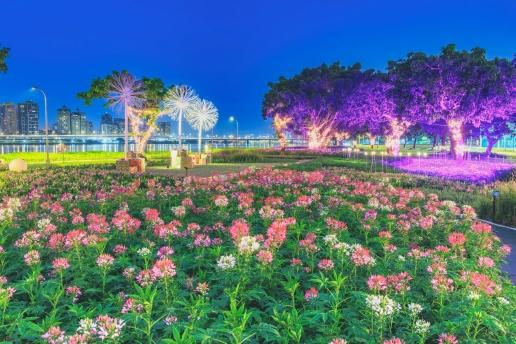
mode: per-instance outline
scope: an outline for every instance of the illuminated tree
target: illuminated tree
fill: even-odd
[[[183,85],[179,85],[181,86],[176,86],[168,90],[164,100],[164,108],[166,113],[174,120],[178,120],[178,130],[179,150],[183,149],[182,148],[182,118],[187,115],[192,108],[199,100],[197,95],[195,91],[190,87]]]
[[[198,142],[198,149],[199,155],[202,151],[201,146],[202,131],[206,131],[212,129],[215,125],[218,119],[218,111],[212,102],[205,100],[197,100],[193,105],[190,110],[186,114],[186,119],[190,126],[195,129],[199,131]]]
[[[130,108],[134,110],[141,108],[145,99],[143,97],[145,90],[142,81],[136,80],[134,76],[126,72],[121,72],[123,73],[115,74],[111,79],[108,88],[107,99],[114,111],[122,106],[124,110],[125,126],[124,148],[125,156],[127,159],[128,147],[128,134],[129,112]]]
[[[288,123],[292,120],[291,119],[290,117],[281,117],[278,115],[274,116],[274,121],[272,125],[279,140],[281,149],[281,156],[282,154],[283,156],[287,146],[287,141],[285,132],[287,128]]]
[[[299,74],[289,79],[280,76],[278,83],[269,83],[269,90],[265,95],[262,104],[262,115],[264,119],[280,117],[281,118],[290,118],[285,128],[295,134],[303,134],[307,136],[310,149],[323,148],[339,133],[346,132],[342,125],[342,119],[343,110],[342,103],[349,88],[353,75],[361,73],[359,64],[346,68],[337,62],[329,66],[324,64],[316,68],[306,68]]]
[[[464,153],[464,143],[463,128],[464,124],[469,122],[479,126],[481,121],[489,122],[496,118],[503,118],[507,116],[507,111],[512,101],[510,97],[510,83],[514,68],[505,60],[496,59],[491,61],[486,60],[485,50],[477,47],[469,51],[456,51],[454,43],[442,48],[440,54],[428,56],[423,53],[409,53],[406,59],[397,61],[390,61],[388,67],[398,94],[408,95],[412,106],[428,117],[427,123],[431,123],[441,120],[446,122],[450,134],[451,150],[458,160],[462,160]]]
[[[0,49],[0,72],[6,73],[8,69],[5,59],[9,58],[9,54],[10,48],[5,47]]]
[[[483,132],[487,139],[488,143],[485,153],[486,156],[490,156],[493,147],[504,135],[513,134],[514,125],[512,129],[510,124],[506,119],[497,118],[490,122],[483,122],[481,125]]]
[[[157,108],[136,108],[128,107],[128,117],[131,125],[132,131],[131,136],[133,136],[135,140],[137,153],[139,157],[144,153],[148,141],[154,132],[156,128],[156,119],[164,114]]]
[[[123,105],[126,121],[125,152],[127,158],[128,144],[128,122],[132,123],[136,120],[131,118],[139,115],[134,112],[136,110],[145,110],[147,114],[152,109],[159,109],[167,90],[162,80],[158,78],[150,78],[144,77],[140,80],[136,80],[131,74],[124,70],[120,72],[115,71],[103,78],[97,78],[93,79],[88,92],[81,92],[77,94],[77,98],[83,99],[86,106],[92,104],[95,99],[106,99],[105,107],[111,106],[116,109],[120,109]],[[157,116],[152,116],[146,115],[137,120],[138,123],[145,122],[146,127],[152,127]],[[138,146],[139,136],[133,133]],[[129,111],[130,107],[133,111]]]
[[[362,74],[361,80],[349,95],[344,105],[348,114],[345,118],[346,126],[356,126],[369,129],[365,133],[372,139],[384,132],[386,137],[386,146],[388,151],[394,155],[399,155],[399,150],[400,138],[411,123],[411,119],[406,116],[401,115],[398,108],[398,104],[392,93],[394,87],[386,74],[369,70]]]

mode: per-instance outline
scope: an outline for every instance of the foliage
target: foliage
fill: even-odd
[[[223,182],[127,174],[86,167],[81,169],[58,169],[5,175],[3,192],[11,195],[3,200],[0,245],[2,308],[0,336],[14,342],[33,342],[77,335],[92,341],[108,336],[110,342],[142,342],[191,343],[195,342],[268,343],[328,342],[341,338],[351,342],[382,343],[396,337],[408,343],[435,342],[445,333],[463,342],[514,342],[516,338],[515,315],[516,294],[514,288],[498,269],[508,248],[497,242],[489,226],[471,220],[474,212],[415,189],[401,189],[393,179],[337,168],[308,172],[280,170],[245,171],[238,180]]]
[[[7,73],[8,68],[6,63],[5,61],[8,57],[9,59],[9,54],[10,48],[4,47],[0,49],[0,72]]]

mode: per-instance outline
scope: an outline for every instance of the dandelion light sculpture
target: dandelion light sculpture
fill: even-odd
[[[198,151],[200,155],[201,149],[201,140],[202,130],[207,131],[214,127],[218,119],[218,111],[212,102],[205,100],[199,100],[193,104],[192,108],[186,115],[186,119],[192,128],[199,130],[198,145]]]
[[[124,138],[125,142],[124,148],[125,158],[127,158],[128,150],[128,136],[129,116],[130,108],[141,108],[145,100],[143,97],[145,90],[143,82],[137,79],[132,75],[126,72],[122,72],[114,75],[110,82],[108,90],[107,99],[111,106],[115,110],[123,106],[124,107],[125,127],[125,134]]]
[[[178,120],[178,130],[179,150],[183,149],[182,148],[182,121],[183,115],[187,115],[195,104],[197,103],[199,99],[195,91],[191,87],[183,85],[179,85],[181,86],[176,86],[170,89],[167,93],[164,100],[164,108],[166,113],[170,116],[172,120]]]

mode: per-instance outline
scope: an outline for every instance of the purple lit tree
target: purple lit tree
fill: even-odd
[[[488,143],[485,153],[486,156],[490,156],[493,147],[504,135],[513,134],[513,130],[510,124],[507,120],[499,118],[495,118],[492,122],[482,122],[481,125],[482,130],[487,139]]]
[[[342,103],[349,89],[353,75],[361,73],[359,63],[349,67],[340,66],[338,62],[328,66],[324,64],[316,68],[306,68],[299,74],[289,79],[280,76],[278,83],[269,83],[270,90],[265,95],[262,104],[262,115],[264,119],[273,119],[277,117],[287,120],[285,129],[296,134],[303,134],[307,136],[309,141],[309,148],[316,149],[325,147],[332,138],[340,137],[345,131],[343,124],[343,108]]]
[[[345,125],[349,127],[356,126],[364,128],[368,128],[370,138],[378,135],[382,132],[385,134],[387,151],[395,155],[399,155],[399,150],[400,138],[411,123],[411,118],[405,114],[402,116],[395,98],[392,93],[394,87],[386,74],[379,72],[375,72],[370,70],[363,73],[361,81],[353,89],[345,101],[344,106],[347,114],[344,119]]]
[[[473,48],[471,52],[463,51],[456,51],[454,43],[442,48],[439,55],[428,56],[423,53],[409,53],[406,59],[397,61],[390,61],[388,68],[395,81],[395,87],[403,86],[404,90],[410,90],[412,105],[428,117],[428,124],[441,120],[446,122],[450,134],[451,150],[458,160],[462,160],[464,155],[464,144],[463,127],[465,123],[470,122],[478,126],[482,120],[488,122],[499,117],[503,118],[507,116],[507,110],[511,103],[510,98],[510,85],[514,68],[505,60],[496,59],[492,61],[486,60],[485,50],[480,48]]]
[[[446,146],[446,138],[448,135],[448,127],[444,121],[438,121],[432,124],[420,123],[422,131],[432,138],[433,144],[432,148],[434,149],[437,145],[439,138],[441,146]]]

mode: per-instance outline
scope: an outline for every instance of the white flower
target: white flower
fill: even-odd
[[[50,219],[46,218],[45,218],[38,220],[37,225],[37,226],[40,230],[44,230],[49,223],[50,225]]]
[[[497,300],[502,304],[506,305],[510,305],[510,301],[509,301],[506,299],[502,297],[498,297]]]
[[[79,327],[76,331],[82,334],[88,334],[95,333],[96,331],[97,324],[94,320],[89,318],[84,318],[86,319],[81,319],[79,322]]]
[[[149,249],[145,247],[144,248],[138,249],[137,252],[139,255],[143,257],[151,255],[151,253],[150,249]]]
[[[421,305],[414,303],[410,303],[408,307],[409,312],[411,316],[415,317],[416,316],[420,313],[422,312],[423,308]]]
[[[236,258],[232,255],[224,255],[219,258],[217,265],[220,269],[224,270],[233,268],[235,266],[236,262]]]
[[[415,332],[421,334],[423,334],[429,331],[430,323],[420,319],[421,320],[417,320],[415,324]]]
[[[329,246],[333,247],[334,245],[338,243],[338,240],[336,235],[334,234],[329,234],[324,237],[324,242]]]
[[[392,315],[400,310],[401,308],[400,304],[391,299],[386,295],[367,295],[366,300],[366,306],[373,310],[376,316],[387,316]]]
[[[404,256],[400,255],[398,256],[398,260],[404,262],[406,259]]]
[[[311,190],[311,194],[319,194],[319,192],[318,188],[312,188]]]
[[[469,296],[468,294],[468,299],[472,300],[476,300],[480,299],[481,295],[478,293],[474,292],[470,292]]]
[[[256,252],[260,247],[260,245],[254,237],[250,236],[245,236],[241,238],[239,245],[239,253],[242,254],[252,254]]]

